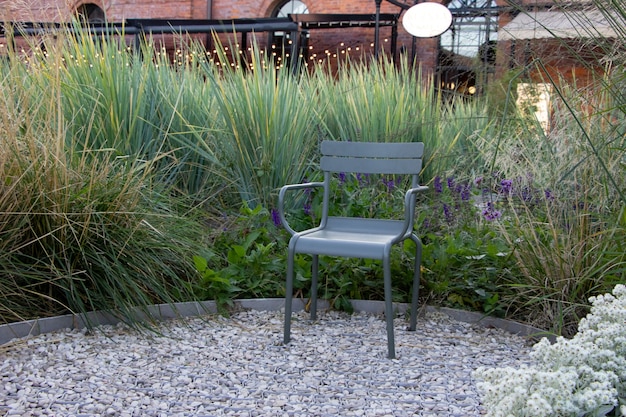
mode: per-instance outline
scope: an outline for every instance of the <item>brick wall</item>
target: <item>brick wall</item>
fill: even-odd
[[[4,21],[8,20],[31,21],[40,21],[54,22],[67,21],[71,15],[80,5],[90,3],[95,4],[104,10],[109,21],[121,21],[127,18],[171,18],[186,19],[197,18],[201,19],[206,18],[206,10],[207,0],[79,0],[0,0],[0,19]]]
[[[109,0],[110,6],[106,11],[107,19],[111,21],[120,21],[130,18],[158,18],[189,19],[194,18],[193,13],[193,1],[189,0]],[[204,16],[199,16],[195,18],[204,18]]]

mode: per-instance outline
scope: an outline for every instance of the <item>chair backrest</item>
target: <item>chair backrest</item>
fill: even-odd
[[[323,171],[339,173],[338,172],[372,174],[403,174],[418,175],[421,170],[424,147],[423,142],[395,143],[357,142],[339,141],[323,141],[321,145],[321,154],[320,167]]]

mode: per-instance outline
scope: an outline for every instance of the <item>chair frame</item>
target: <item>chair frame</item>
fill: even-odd
[[[416,194],[429,188],[419,185],[419,174],[421,170],[424,144],[420,142],[402,143],[387,143],[332,141],[322,141],[321,148],[320,170],[324,173],[324,181],[285,185],[280,189],[278,207],[281,223],[290,234],[286,279],[284,343],[288,344],[291,338],[291,325],[293,290],[294,258],[296,253],[312,254],[312,272],[310,306],[311,319],[316,321],[319,255],[375,259],[383,261],[385,312],[389,358],[395,358],[394,324],[390,254],[392,245],[411,239],[416,245],[412,298],[409,330],[414,332],[416,327],[422,248],[421,239],[413,232],[416,201]],[[340,173],[383,174],[411,175],[411,188],[406,191],[404,197],[404,220],[329,216],[330,185],[331,177]],[[288,223],[284,209],[286,196],[289,191],[323,187],[322,215],[318,226],[298,233]]]

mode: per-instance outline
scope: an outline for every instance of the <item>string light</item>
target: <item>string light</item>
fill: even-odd
[[[261,45],[256,53],[261,57],[269,53],[276,69],[290,69],[289,61],[292,56],[296,56],[303,60],[303,66],[309,67],[308,62],[323,64],[326,60],[332,68],[355,52],[360,57],[364,57],[368,50],[372,52],[374,42],[362,44],[355,40],[350,42],[343,40],[336,43],[334,47],[323,46],[318,43],[311,42],[311,38],[307,38],[307,44],[301,45],[297,55],[290,54],[295,40],[285,38],[283,43],[269,43],[265,49]],[[176,67],[181,68],[187,65],[199,65],[203,63],[209,63],[223,67],[228,64],[231,68],[240,68],[241,66],[254,70],[256,66],[242,60],[245,56],[255,53],[255,46],[247,46],[243,49],[241,43],[234,43],[220,49],[216,48],[203,51],[193,51],[190,45],[168,49],[162,42],[155,52],[155,64],[158,68],[157,60],[161,64],[166,60]],[[59,60],[66,65],[70,62],[74,65],[88,65],[93,69],[93,63],[88,62],[88,58],[83,54],[75,55],[71,54]],[[95,52],[94,57],[104,62],[105,58],[114,59],[126,53],[132,53],[134,48],[130,46],[124,46],[118,51],[112,53],[110,57],[104,57]],[[35,55],[40,55],[48,58],[48,51],[43,51],[38,47],[34,47]],[[229,52],[233,53],[226,56],[230,62],[220,63],[221,55],[225,52]],[[383,39],[384,44],[389,45],[389,38]],[[0,51],[6,47],[4,43],[0,43]],[[268,64],[263,60],[263,68],[267,68]],[[27,54],[22,47],[22,53]],[[151,41],[148,45],[155,45]],[[242,59],[235,59],[236,55]],[[130,66],[129,62],[124,65]]]

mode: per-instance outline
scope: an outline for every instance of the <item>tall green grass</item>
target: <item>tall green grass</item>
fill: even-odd
[[[331,137],[345,140],[385,142],[421,141],[425,143],[425,165],[422,175],[424,182],[429,182],[436,176],[452,170],[460,164],[470,163],[481,154],[475,149],[472,138],[477,135],[485,135],[491,125],[484,106],[471,102],[458,102],[446,104],[432,86],[432,79],[423,77],[420,69],[413,66],[404,58],[397,64],[384,57],[365,65],[354,65],[349,62],[340,67],[335,75],[318,68],[309,81],[318,92],[321,124]]]
[[[437,176],[455,178],[457,186],[481,177],[492,186],[482,198],[489,198],[502,178],[514,179],[521,188],[552,196],[529,200],[506,198],[494,202],[503,213],[501,220],[486,224],[472,200],[463,201],[471,227],[454,231],[454,223],[429,236],[429,245],[447,245],[445,251],[464,254],[470,249],[449,247],[473,239],[490,247],[509,246],[506,270],[464,274],[468,267],[459,254],[459,269],[443,271],[460,276],[440,277],[465,293],[477,290],[468,276],[497,277],[497,282],[488,282],[490,304],[514,318],[567,333],[585,310],[588,297],[624,280],[626,215],[624,208],[625,127],[623,54],[611,48],[612,65],[598,82],[584,89],[545,79],[556,86],[553,129],[545,135],[521,108],[494,116],[493,106],[481,100],[443,103],[429,81],[404,61],[397,66],[384,59],[364,65],[348,63],[332,76],[319,67],[310,73],[297,73],[263,61],[263,53],[256,48],[246,65],[216,65],[199,45],[179,37],[182,58],[175,64],[148,38],[138,51],[122,39],[99,39],[61,33],[43,41],[44,51],[0,62],[0,101],[5,110],[0,116],[0,172],[3,179],[0,198],[0,310],[4,321],[60,312],[112,308],[129,317],[133,306],[193,298],[198,284],[192,256],[201,255],[225,226],[213,216],[237,217],[243,201],[248,207],[274,208],[278,187],[314,177],[320,139],[376,141],[424,141],[427,153],[422,182],[428,183]],[[353,263],[336,263],[333,272],[339,283],[358,283]],[[422,219],[437,215],[442,209],[435,201],[424,201]],[[217,59],[224,63],[232,59],[225,47],[218,47]],[[377,294],[376,280],[367,280],[373,294]],[[231,265],[231,270],[246,271],[247,265]],[[203,287],[195,293],[212,297]],[[226,258],[228,254],[213,253],[213,258]],[[270,244],[263,253],[272,256]],[[278,284],[270,284],[272,296]]]
[[[216,90],[215,102],[220,114],[220,121],[225,129],[219,140],[225,176],[231,178],[237,188],[240,199],[252,208],[258,205],[269,208],[275,206],[278,190],[284,184],[303,181],[310,167],[311,157],[318,145],[320,135],[315,95],[316,91],[304,88],[296,75],[286,68],[278,69],[273,62],[266,62],[257,47],[246,66],[223,66],[221,71],[209,63],[202,66],[210,87]],[[229,58],[226,48],[218,45],[218,56],[221,62],[228,62]]]
[[[420,72],[416,74],[404,58],[398,67],[389,59],[382,58],[367,65],[342,65],[335,76],[325,71],[316,71],[314,75],[316,84],[322,99],[324,125],[333,136],[347,140],[373,142],[402,142],[421,141],[430,143],[437,139],[439,119],[441,112],[438,98],[432,89],[423,87],[430,81],[422,79]]]
[[[537,72],[544,75],[544,82],[552,87],[551,101],[552,111],[550,131],[544,132],[522,107],[505,115],[497,134],[478,143],[488,163],[487,170],[518,181],[530,190],[537,190],[542,196],[514,202],[509,199],[499,230],[510,245],[520,276],[510,282],[514,291],[503,298],[511,313],[560,334],[574,334],[579,319],[587,312],[589,296],[610,291],[615,284],[626,281],[626,113],[624,90],[624,51],[614,46],[623,40],[626,16],[618,4],[597,1],[597,5],[610,19],[618,35],[618,41],[595,37],[586,40],[585,51],[593,51],[600,63],[605,62],[605,71],[589,83],[582,85],[551,76],[540,59],[535,62]],[[588,55],[578,55],[578,49],[568,48],[569,52],[584,66],[591,66]],[[515,101],[513,94],[508,94],[509,105]]]
[[[150,130],[145,126],[159,119],[147,120],[120,96],[140,80],[139,75],[127,85],[122,73],[111,86],[111,91],[103,91],[101,78],[112,77],[118,67],[102,65],[96,69],[85,65],[82,75],[66,60],[71,47],[95,46],[91,44],[66,44],[67,38],[60,37],[47,44],[46,55],[32,56],[26,61],[15,55],[2,63],[0,86],[0,176],[2,183],[0,198],[0,314],[2,321],[12,321],[69,312],[81,313],[104,308],[130,322],[148,305],[192,299],[192,288],[197,277],[192,258],[202,241],[201,222],[181,200],[172,197],[170,185],[158,181],[155,171],[166,151],[150,155],[130,149],[132,125],[146,135]],[[114,51],[102,45],[102,51]]]
[[[60,84],[60,101],[63,113],[70,118],[67,135],[77,149],[109,149],[114,151],[111,155],[116,158],[138,158],[155,164],[155,172],[162,181],[177,188],[181,194],[202,198],[214,185],[215,167],[219,162],[209,144],[213,145],[211,138],[220,128],[214,122],[217,118],[214,97],[199,73],[182,68],[178,70],[172,67],[166,52],[156,49],[152,41],[143,42],[138,51],[126,43],[124,37],[96,39],[80,32],[76,37],[61,37],[56,45],[49,45],[47,54],[35,54],[30,62],[37,67],[36,77],[43,85],[58,72]],[[49,58],[53,52],[63,63],[58,70],[49,64]]]

